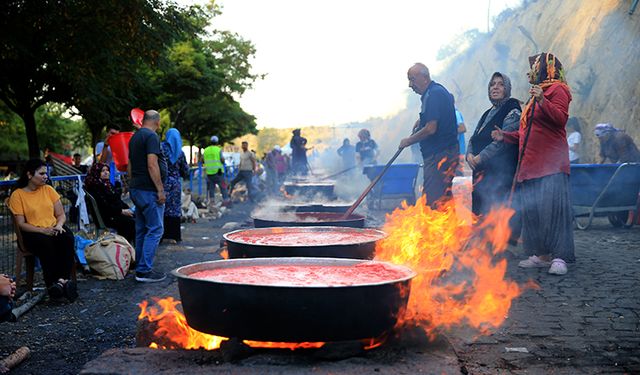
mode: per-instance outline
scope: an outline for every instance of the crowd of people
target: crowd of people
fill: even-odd
[[[424,165],[424,180],[423,189],[429,205],[437,207],[452,197],[452,181],[458,161],[455,150],[460,149],[473,175],[472,212],[481,217],[497,206],[510,206],[516,211],[510,222],[513,244],[520,238],[528,258],[518,263],[521,268],[548,267],[549,274],[562,275],[567,273],[567,264],[575,261],[573,234],[573,218],[569,185],[570,163],[581,163],[584,153],[578,118],[569,118],[569,106],[572,98],[561,61],[551,53],[540,53],[529,58],[530,70],[527,74],[530,87],[529,98],[524,104],[511,96],[511,80],[505,73],[495,72],[488,82],[488,98],[492,106],[482,114],[464,152],[457,136],[465,131],[459,127],[461,117],[454,105],[453,97],[445,87],[431,80],[428,69],[423,63],[414,64],[408,71],[409,86],[421,97],[422,106],[412,134],[400,142],[399,148],[420,144]],[[640,153],[629,135],[609,124],[598,124],[594,132],[600,143],[601,163],[640,162]]]
[[[473,173],[472,212],[481,217],[497,206],[511,206],[516,213],[510,222],[514,244],[520,238],[528,258],[518,263],[522,268],[547,267],[550,274],[561,275],[567,273],[567,263],[575,262],[571,200],[569,185],[570,164],[584,161],[583,141],[579,120],[569,117],[569,108],[572,98],[561,61],[551,53],[542,53],[529,57],[529,99],[523,103],[511,95],[512,85],[510,77],[501,72],[492,73],[486,91],[491,106],[482,114],[468,143],[464,145],[465,124],[451,94],[444,86],[432,80],[427,67],[419,62],[407,71],[409,86],[421,99],[420,111],[411,134],[400,141],[399,149],[419,145],[424,172],[423,191],[428,205],[436,209],[452,197],[452,180],[460,171],[461,154]],[[181,241],[180,219],[186,215],[192,222],[198,218],[198,210],[191,198],[191,191],[182,189],[182,179],[189,177],[189,167],[182,149],[181,135],[177,129],[168,129],[163,142],[157,134],[161,117],[156,110],[145,111],[141,127],[132,137],[129,144],[128,191],[133,207],[124,202],[122,184],[112,178],[109,163],[114,159],[108,141],[121,130],[113,125],[107,131],[107,137],[96,149],[98,156],[90,168],[83,168],[80,154],[74,155],[73,163],[82,173],[86,172],[85,189],[95,200],[107,226],[123,236],[136,248],[135,279],[140,282],[158,282],[167,275],[154,269],[155,253],[161,240]],[[41,159],[27,161],[8,202],[26,247],[40,259],[45,283],[50,297],[75,300],[78,295],[72,272],[75,262],[73,233],[65,224],[67,220],[59,195],[47,182],[47,166]],[[224,204],[228,204],[234,188],[241,183],[246,185],[249,199],[255,202],[258,193],[255,178],[263,169],[247,142],[242,142],[237,175],[227,184],[224,175],[225,161],[217,136],[212,136],[202,155],[203,168],[207,179],[209,202],[213,202],[215,188],[219,189]],[[262,163],[266,172],[266,193],[277,194],[286,176],[307,176],[310,172],[307,141],[296,128],[290,141],[291,158],[277,145],[263,157]],[[640,152],[629,135],[608,123],[596,125],[594,133],[600,143],[600,163],[640,162]],[[378,163],[379,148],[368,129],[360,129],[355,147],[347,137],[337,150],[343,170]],[[15,290],[15,284],[6,276],[0,275],[0,320]]]

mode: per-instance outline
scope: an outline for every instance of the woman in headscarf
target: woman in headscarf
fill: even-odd
[[[306,147],[307,139],[301,136],[301,129],[295,129],[292,133],[293,135],[290,142],[290,146],[292,150],[292,155],[291,166],[293,174],[296,175],[306,176],[309,173],[308,164],[306,153],[309,149]]]
[[[498,128],[492,132],[493,139],[519,145],[519,167],[516,173],[516,178],[519,185],[519,194],[523,225],[522,234],[524,251],[530,257],[520,262],[519,267],[526,268],[549,267],[548,273],[563,276],[567,271],[566,263],[575,261],[573,234],[573,218],[570,198],[568,145],[566,141],[566,126],[571,98],[570,90],[566,82],[561,62],[552,53],[542,53],[529,58],[530,68],[529,81],[532,85],[529,91],[531,97],[527,103],[522,114],[518,131],[506,132]]]
[[[126,238],[132,246],[135,246],[135,221],[133,212],[127,204],[122,201],[120,190],[111,184],[110,179],[110,169],[107,164],[99,163],[95,163],[90,168],[85,179],[85,189],[96,201],[101,215],[107,227],[115,229],[118,234]]]
[[[519,101],[511,96],[511,82],[508,76],[499,72],[495,72],[490,79],[488,86],[488,96],[492,106],[481,117],[469,142],[466,157],[467,162],[473,171],[472,211],[476,215],[483,215],[488,213],[494,206],[507,204],[518,158],[518,148],[515,144],[493,141],[491,133],[496,127],[508,132],[517,131],[520,122],[521,110]],[[513,221],[512,230],[519,231],[519,226]]]
[[[187,164],[185,156],[182,150],[182,142],[179,130],[172,128],[165,133],[165,140],[162,144],[162,150],[167,159],[167,177],[164,186],[166,196],[166,200],[164,214],[164,231],[163,238],[177,242],[181,241],[181,197],[182,185],[181,178],[187,178],[189,175],[189,168]]]

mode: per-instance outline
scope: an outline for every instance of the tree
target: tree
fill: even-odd
[[[38,157],[40,151],[34,115],[37,108],[48,102],[57,102],[75,106],[86,119],[95,138],[104,125],[114,121],[114,116],[121,116],[123,122],[132,103],[138,102],[139,95],[148,93],[142,72],[147,70],[145,66],[157,67],[159,57],[167,46],[191,25],[187,20],[189,12],[158,0],[134,0],[125,2],[114,0],[91,1],[87,0],[66,1],[54,0],[25,1],[21,0],[8,0],[4,6],[5,10],[0,14],[0,28],[11,32],[4,32],[0,38],[0,99],[24,121],[30,157]]]
[[[204,32],[211,18],[218,14],[217,8],[210,5],[205,12],[192,14],[192,24],[202,26],[202,37],[179,40],[166,52],[168,64],[164,69],[156,71],[153,78],[162,93],[159,99],[160,103],[170,111],[172,125],[181,131],[182,135],[191,144],[206,144],[211,135],[217,134],[221,141],[230,140],[240,135],[257,132],[255,118],[244,111],[234,97],[243,93],[260,76],[251,73],[250,58],[256,53],[253,45],[236,34],[224,31]]]
[[[24,121],[30,158],[40,157],[34,114],[37,108],[50,101],[65,103],[72,98],[71,87],[65,79],[61,67],[61,61],[56,51],[58,45],[67,42],[66,38],[55,31],[62,28],[64,6],[55,1],[23,1],[14,0],[3,3],[4,10],[0,14],[0,29],[4,30],[0,37],[0,99]]]
[[[48,103],[38,108],[34,115],[37,125],[37,131],[40,135],[39,140],[43,147],[59,153],[68,155],[89,145],[89,141],[83,119],[72,119],[69,115],[66,106],[54,103]],[[21,118],[0,102],[0,130],[2,134],[0,138],[0,158],[5,159],[17,160],[24,159],[28,152],[28,147],[25,135],[25,127]]]
[[[160,1],[142,2],[144,5],[132,10],[129,3],[116,1],[112,4],[101,4],[113,17],[99,19],[100,25],[86,24],[88,30],[97,27],[110,29],[113,33],[102,34],[97,47],[86,51],[86,58],[101,63],[95,67],[92,79],[79,81],[74,87],[77,96],[74,102],[80,113],[86,120],[92,135],[92,143],[95,144],[106,126],[114,123],[125,129],[132,126],[128,114],[133,107],[150,108],[159,108],[160,104],[157,99],[160,89],[150,78],[154,71],[163,70],[167,64],[165,51],[179,38],[195,38],[201,27],[191,21],[202,12],[199,7],[177,8],[173,5],[163,5]],[[114,17],[126,18],[129,27],[122,29],[120,24],[122,20],[115,22]],[[91,34],[85,42],[95,44],[95,36]]]

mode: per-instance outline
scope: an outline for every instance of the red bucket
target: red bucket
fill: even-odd
[[[113,157],[116,167],[119,171],[123,172],[127,170],[129,154],[129,142],[134,133],[132,132],[121,132],[114,135],[109,138],[109,144]]]

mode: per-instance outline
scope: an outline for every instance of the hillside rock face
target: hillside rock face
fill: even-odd
[[[593,129],[597,123],[608,122],[630,134],[638,145],[640,138],[640,9],[632,15],[627,14],[632,1],[604,0],[540,0],[529,3],[505,16],[496,26],[492,33],[478,39],[465,51],[451,60],[450,64],[435,79],[445,85],[456,97],[456,105],[464,115],[468,130],[467,142],[483,112],[491,106],[486,93],[488,81],[493,72],[500,71],[510,76],[513,85],[512,96],[524,101],[528,98],[529,85],[526,74],[529,69],[527,57],[540,52],[552,52],[562,61],[573,97],[570,107],[570,115],[580,118],[583,136],[586,141],[586,161],[595,161],[600,148],[593,134]]]

